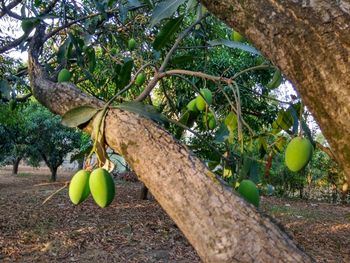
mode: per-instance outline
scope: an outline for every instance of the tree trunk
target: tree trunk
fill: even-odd
[[[22,158],[17,158],[15,159],[13,164],[12,175],[16,175],[18,174],[18,170],[21,159]]]
[[[51,175],[50,181],[55,182],[57,178],[57,171],[58,167],[50,167]]]
[[[256,209],[234,193],[225,189],[218,181],[212,172],[184,146],[180,144],[166,131],[153,122],[135,114],[118,109],[110,109],[105,119],[105,135],[106,141],[111,148],[122,155],[143,182],[150,190],[156,199],[179,227],[196,250],[204,262],[309,262],[313,260],[299,249],[295,245],[283,231],[268,218],[260,214]],[[34,95],[41,103],[55,113],[62,115],[70,109],[82,105],[95,105],[100,107],[104,104],[95,98],[89,97],[70,83],[54,83],[46,79],[37,63],[34,43],[32,41],[29,62],[29,71]],[[32,40],[37,41],[42,33],[38,28]],[[85,130],[91,133],[91,127],[87,126]]]
[[[146,200],[148,199],[147,195],[148,197],[148,189],[143,183],[140,191],[140,200]]]
[[[275,63],[292,82],[299,92],[304,102],[317,121],[331,146],[337,160],[342,167],[350,182],[350,61],[350,5],[348,0],[287,1],[281,0],[260,0],[252,1],[230,0],[201,0],[211,12],[249,39],[264,55]]]

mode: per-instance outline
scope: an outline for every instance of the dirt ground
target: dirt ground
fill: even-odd
[[[44,200],[63,185],[74,172],[59,171],[58,177],[60,184],[52,185],[47,185],[50,172],[46,169],[37,169],[20,167],[19,176],[15,177],[10,175],[10,169],[0,169],[0,262],[184,262],[200,262],[199,257],[173,222],[154,200],[144,201],[138,199],[140,184],[121,181],[116,181],[116,198],[108,208],[102,209],[98,208],[90,198],[79,206],[75,206],[70,203],[66,189],[60,192],[42,206]],[[350,207],[346,206],[277,199],[278,198],[263,198],[261,209],[275,218],[304,250],[311,255],[319,262],[350,262]]]

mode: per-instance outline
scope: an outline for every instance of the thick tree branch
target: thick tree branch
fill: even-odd
[[[105,125],[105,133],[106,141],[113,150],[122,154],[140,178],[150,190],[160,204],[176,223],[197,251],[204,262],[274,262],[277,254],[279,262],[312,262],[311,258],[298,249],[288,237],[269,219],[263,216],[251,205],[246,202],[231,191],[225,190],[223,186],[217,182],[214,174],[208,170],[204,164],[182,145],[177,142],[171,135],[156,124],[135,114],[116,109],[110,109],[107,115]],[[54,83],[47,79],[45,73],[38,62],[43,39],[40,31],[44,31],[45,27],[40,27],[33,38],[29,49],[29,72],[33,93],[38,100],[53,112],[62,115],[72,108],[83,105],[94,105],[100,108],[104,103],[94,98],[88,96],[80,91],[71,83]],[[92,126],[87,126],[86,131],[91,132]]]
[[[21,44],[21,43],[27,39],[28,35],[25,34],[20,37],[12,41],[1,47],[0,48],[0,54],[1,54],[11,49],[16,47]]]

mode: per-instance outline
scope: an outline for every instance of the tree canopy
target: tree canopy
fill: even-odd
[[[0,54],[12,49],[29,50],[28,68],[14,73],[8,72],[2,76],[1,91],[4,102],[12,99],[2,94],[16,94],[15,83],[29,75],[32,93],[38,101],[55,113],[62,115],[65,123],[70,126],[78,126],[93,134],[94,139],[102,146],[106,143],[124,156],[144,183],[149,187],[166,211],[172,216],[205,261],[245,261],[259,257],[263,261],[270,261],[276,253],[285,260],[308,261],[308,257],[294,247],[279,229],[230,191],[224,191],[216,176],[221,176],[235,188],[236,182],[248,178],[258,183],[261,178],[261,169],[268,175],[272,156],[283,151],[289,138],[303,135],[316,146],[305,120],[305,103],[315,114],[323,129],[329,120],[333,129],[326,129],[326,136],[335,150],[333,155],[349,175],[348,143],[341,143],[346,136],[347,106],[340,108],[344,114],[336,121],[336,111],[326,103],[324,107],[318,105],[313,95],[333,94],[341,106],[346,105],[347,96],[340,96],[350,79],[342,80],[341,88],[337,89],[334,84],[340,74],[330,78],[330,74],[349,71],[344,60],[340,60],[339,67],[329,69],[330,63],[321,63],[321,88],[315,91],[317,84],[312,83],[319,75],[315,73],[320,60],[315,51],[309,56],[311,60],[301,58],[299,51],[328,47],[324,41],[316,42],[319,35],[311,26],[317,25],[318,7],[311,6],[313,15],[308,18],[299,4],[280,3],[285,9],[260,1],[248,4],[237,1],[203,1],[226,22],[235,26],[244,36],[221,23],[196,1],[166,0],[155,4],[151,1],[49,1],[16,1],[4,4],[1,15],[2,20],[21,22],[23,35],[16,39],[7,34],[1,36]],[[274,91],[285,80],[280,70],[286,72],[296,84],[305,101],[293,94],[285,101],[281,101]],[[274,29],[293,28],[297,25],[297,34],[308,28],[299,38],[292,35],[297,44],[295,49],[286,36],[284,43],[279,36],[283,33]],[[167,129],[206,161],[211,171],[162,129]],[[342,42],[346,51],[349,46],[348,37],[341,34],[333,39],[336,49]],[[278,64],[276,65],[263,58],[261,54],[248,40],[252,40],[266,54]],[[310,27],[293,19],[293,11],[311,23]],[[242,249],[247,241],[255,244],[259,249],[247,252]],[[103,112],[102,137],[98,135],[101,126],[94,115]],[[341,32],[345,27],[335,26],[334,34]],[[289,58],[293,67],[288,67],[283,57]],[[239,232],[244,224],[250,233]],[[327,61],[335,61],[325,51]],[[311,84],[310,92],[304,87],[305,83]],[[260,29],[266,24],[262,19],[268,20],[267,29]],[[335,13],[343,12],[335,5]],[[163,128],[148,120],[157,121]],[[278,16],[269,16],[275,10]],[[237,16],[231,14],[231,10],[237,12]],[[205,211],[213,211],[204,217]],[[17,5],[21,12],[15,12]],[[269,37],[273,40],[264,42]],[[237,245],[238,241],[247,240]]]

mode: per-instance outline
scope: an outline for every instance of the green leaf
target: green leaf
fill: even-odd
[[[140,1],[136,0],[128,0],[127,8],[128,7],[130,9],[135,8],[137,8],[143,5],[142,4]]]
[[[224,45],[225,46],[231,48],[235,48],[240,49],[247,52],[257,55],[261,55],[261,53],[253,47],[246,44],[244,44],[240,42],[232,41],[225,39],[220,39],[216,40],[208,41],[208,44],[212,46]]]
[[[170,18],[178,8],[179,6],[185,2],[187,1],[185,0],[167,0],[159,3],[155,8],[153,12],[150,24],[150,27],[152,27],[163,19],[166,18]]]
[[[93,72],[96,66],[96,59],[95,52],[94,48],[88,48],[86,53],[88,61],[89,69],[90,72]]]
[[[188,55],[183,55],[185,56],[181,56],[173,57],[175,58],[171,59],[171,63],[175,65],[183,64],[187,64],[191,63],[194,59],[194,56]]]
[[[255,183],[255,184],[259,183],[259,179],[258,164],[256,160],[251,160],[251,163],[249,171],[249,179]]]
[[[219,128],[215,135],[215,142],[222,143],[227,139],[229,138],[229,134],[230,134],[228,129],[227,129],[226,125],[222,123]]]
[[[120,88],[122,88],[124,87],[130,82],[131,78],[131,74],[133,66],[133,60],[130,58],[126,58],[124,63],[121,69],[119,77],[119,82]]]
[[[268,84],[267,83],[266,87],[271,90],[278,88],[282,82],[282,75],[280,70],[276,70],[272,78]]]
[[[11,98],[11,89],[9,84],[7,80],[0,80],[0,98],[4,98],[8,100],[12,99]]]
[[[167,122],[167,118],[156,110],[153,106],[144,104],[140,102],[137,102],[133,101],[131,102],[125,102],[118,105],[117,104],[117,108],[138,114],[143,117],[153,120],[160,123],[164,123]]]
[[[87,122],[91,120],[94,116],[100,109],[90,106],[84,105],[86,106],[80,106],[72,109],[68,111],[63,115],[62,120],[62,124],[68,127],[78,127],[78,126]]]
[[[228,129],[228,130],[233,132],[237,127],[237,117],[235,113],[234,112],[230,112],[225,119],[225,121],[224,122]]]
[[[172,39],[172,37],[174,34],[180,27],[184,17],[183,15],[176,18],[169,20],[163,27],[157,35],[153,43],[153,45],[154,49],[159,50],[167,45]]]
[[[287,131],[288,130],[292,127],[293,123],[293,119],[292,115],[290,111],[288,111],[280,110],[278,114],[277,120],[275,121],[278,126],[278,127],[282,128],[282,129]]]
[[[276,150],[281,153],[284,149],[285,146],[287,142],[287,139],[283,136],[279,136],[276,141],[274,145]]]

